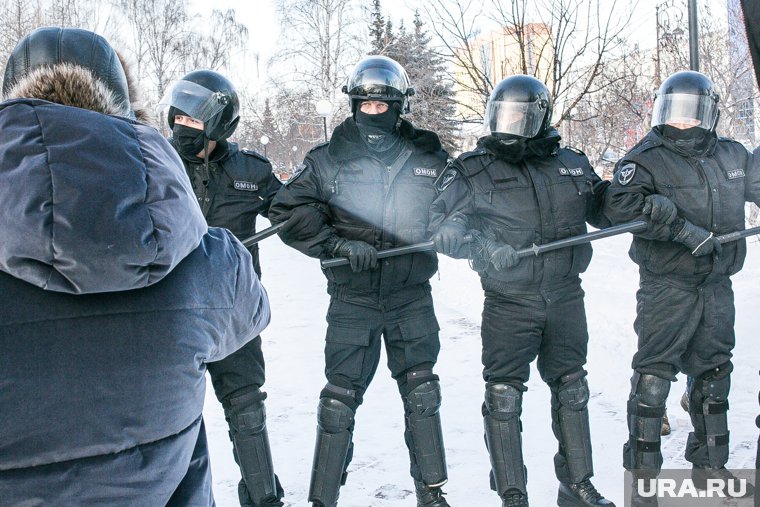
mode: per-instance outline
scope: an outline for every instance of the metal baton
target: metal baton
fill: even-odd
[[[431,240],[429,241],[378,251],[377,257],[379,259],[406,254],[427,251],[435,250],[435,242]],[[349,259],[345,257],[338,257],[340,258],[326,259],[321,261],[321,266],[323,269],[341,266],[349,264]]]
[[[242,241],[242,243],[245,247],[249,247],[257,243],[262,240],[271,236],[275,234],[284,227],[287,221],[273,225],[267,228]]]
[[[645,230],[648,226],[647,222],[643,221],[636,221],[628,223],[617,225],[600,230],[555,241],[540,245],[533,244],[532,247],[519,250],[516,253],[519,258],[527,257],[533,255],[537,256],[544,253],[558,249],[585,243],[629,232],[633,233]]]
[[[721,244],[739,240],[740,239],[755,235],[760,234],[760,226],[747,229],[733,232],[717,236],[717,238]]]

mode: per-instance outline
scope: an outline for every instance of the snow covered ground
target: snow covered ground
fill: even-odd
[[[286,492],[286,505],[305,507],[315,435],[318,395],[323,386],[323,348],[328,297],[318,263],[272,238],[262,242],[263,281],[272,302],[273,321],[262,335],[267,363],[268,425],[275,466]],[[441,377],[443,395],[442,418],[449,473],[446,496],[453,507],[500,506],[499,498],[488,488],[489,459],[484,445],[480,409],[484,392],[481,374],[479,325],[483,298],[477,276],[465,262],[441,257],[439,274],[432,280],[442,346],[436,371]],[[594,483],[602,493],[622,507],[623,501],[622,445],[627,437],[625,408],[629,389],[630,359],[635,350],[636,338],[632,328],[638,279],[636,267],[627,257],[630,235],[596,241],[594,258],[588,272],[583,275],[590,339],[587,370],[592,396],[589,406],[595,465]],[[408,454],[403,441],[403,413],[400,398],[383,360],[357,414],[354,455],[346,485],[341,489],[340,505],[346,507],[411,507],[416,505],[412,482],[408,472]],[[757,334],[760,303],[760,243],[751,240],[744,270],[733,278],[737,310],[735,364],[730,398],[729,425],[731,433],[729,468],[753,468],[757,435],[753,419],[760,410],[757,403],[760,357]],[[557,446],[550,427],[549,391],[534,369],[523,404],[523,438],[531,506],[556,506],[556,480],[551,462]],[[204,413],[209,436],[216,500],[221,507],[237,505],[236,486],[239,476],[232,454],[221,406],[216,400],[209,382]],[[688,415],[677,405],[686,383],[684,377],[672,387],[668,408],[673,434],[662,439],[666,468],[686,468],[689,464],[682,457],[690,424]]]

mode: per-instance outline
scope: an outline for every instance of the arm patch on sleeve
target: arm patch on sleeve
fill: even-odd
[[[636,169],[636,163],[626,163],[620,167],[616,175],[618,183],[622,186],[626,186],[631,182],[635,175]]]
[[[436,190],[439,192],[441,192],[447,188],[458,176],[458,171],[449,163],[435,181],[434,185]]]

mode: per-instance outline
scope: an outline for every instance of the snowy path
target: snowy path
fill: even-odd
[[[318,394],[324,384],[322,355],[328,297],[317,261],[303,256],[274,238],[262,242],[263,279],[273,306],[273,322],[263,334],[265,356],[267,360],[268,424],[276,469],[286,491],[287,505],[305,507],[315,434]],[[448,499],[453,507],[498,506],[501,502],[488,486],[489,463],[483,440],[480,410],[483,393],[481,374],[479,328],[483,297],[476,274],[464,262],[441,258],[440,277],[433,277],[436,310],[441,327],[442,348],[436,371],[442,378],[443,400],[442,417],[449,470]],[[595,242],[595,257],[584,279],[590,336],[589,359],[590,408],[595,467],[595,484],[604,495],[623,506],[622,444],[627,437],[624,406],[629,392],[630,362],[636,342],[632,327],[638,278],[634,264],[627,257],[630,235]],[[346,485],[341,489],[341,507],[413,507],[415,503],[412,481],[408,474],[408,454],[403,442],[403,415],[400,397],[383,361],[357,415],[354,456]],[[750,468],[754,463],[757,432],[753,421],[759,410],[757,403],[760,357],[756,330],[760,303],[760,244],[752,241],[744,270],[733,278],[737,310],[737,342],[729,418],[731,442],[730,468]],[[557,445],[550,429],[549,390],[541,381],[534,367],[523,407],[524,448],[531,505],[541,507],[556,505],[556,482],[551,461]],[[211,449],[215,496],[220,507],[237,506],[236,484],[239,476],[232,454],[221,407],[208,384],[205,414]],[[672,387],[668,407],[673,433],[664,439],[665,467],[687,467],[682,455],[691,423],[678,404],[686,382],[684,378]]]

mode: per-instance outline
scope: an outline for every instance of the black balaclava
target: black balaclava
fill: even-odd
[[[517,136],[498,134],[483,137],[478,140],[478,145],[482,147],[498,158],[511,163],[518,163],[525,159],[532,158],[543,158],[555,154],[559,146],[559,142],[561,138],[557,130],[553,127],[548,129],[543,133],[534,138],[529,139]]]
[[[197,154],[204,150],[205,144],[205,135],[204,131],[175,123],[172,130],[173,136],[173,143],[177,151],[185,158],[197,157]]]
[[[706,130],[700,127],[693,127],[686,129],[680,129],[669,125],[665,124],[654,127],[654,129],[663,139],[668,147],[679,153],[690,156],[694,155],[701,156],[712,150],[716,136],[715,132]]]
[[[362,140],[369,150],[384,158],[395,158],[400,148],[400,142],[401,138],[397,127],[400,114],[400,108],[397,102],[393,101],[382,101],[390,106],[386,112],[379,114],[368,114],[361,112],[360,105],[357,105],[354,115],[354,119]]]

